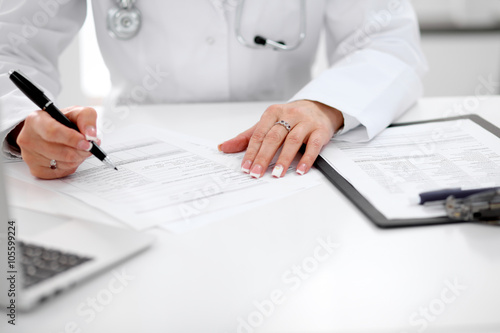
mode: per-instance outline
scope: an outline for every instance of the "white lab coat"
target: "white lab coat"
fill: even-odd
[[[96,0],[92,2],[97,36],[103,57],[110,71],[113,88],[111,96],[114,103],[123,104],[270,100],[281,101],[305,99],[318,101],[336,108],[343,112],[346,124],[339,138],[358,141],[371,139],[412,105],[422,95],[421,76],[427,68],[420,46],[418,25],[409,0],[306,0],[306,39],[296,51],[279,52],[268,49],[252,49],[239,44],[235,34],[235,14],[238,0],[138,0],[136,5],[142,13],[142,30],[131,40],[115,40],[107,33],[106,18],[108,10],[117,5],[115,0]],[[37,109],[8,79],[7,72],[11,69],[20,69],[41,86],[51,98],[56,97],[60,90],[57,63],[58,57],[81,27],[85,18],[87,3],[83,0],[19,0],[1,3],[0,8],[0,108],[2,142],[7,133],[28,114]],[[245,2],[241,23],[241,35],[250,43],[256,34],[293,44],[299,38],[299,20],[301,13],[298,0],[252,0]],[[325,32],[330,68],[311,82],[311,70],[321,32]]]

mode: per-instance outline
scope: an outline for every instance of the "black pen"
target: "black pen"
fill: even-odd
[[[427,204],[439,203],[444,203],[446,199],[450,196],[452,196],[456,199],[462,199],[467,197],[471,195],[487,191],[495,190],[500,189],[500,187],[488,187],[490,188],[485,188],[467,189],[463,190],[460,188],[452,188],[433,191],[425,192],[419,194],[420,198],[420,205]]]
[[[9,73],[9,77],[14,84],[33,102],[41,109],[49,114],[53,118],[60,123],[79,132],[77,125],[70,121],[53,103],[44,93],[44,92],[29,80],[25,75],[20,73],[20,71],[11,70]],[[103,162],[116,170],[118,170],[103,150],[93,141],[89,141],[93,145],[89,151],[96,157]]]

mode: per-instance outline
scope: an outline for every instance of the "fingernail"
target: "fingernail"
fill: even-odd
[[[307,166],[307,165],[303,163],[304,164],[302,164],[298,167],[296,171],[298,173],[296,174],[302,175],[306,172]]]
[[[221,146],[223,145],[221,144],[220,143],[217,147],[219,152],[222,152]]]
[[[80,140],[77,145],[77,149],[86,151],[90,151],[91,147],[92,149],[92,144],[88,141],[84,140]]]
[[[274,167],[272,172],[272,176],[276,178],[280,178],[283,171],[283,166],[280,164],[279,164]]]
[[[244,162],[241,168],[242,171],[246,173],[249,173],[250,172],[250,168],[252,164],[253,163],[249,160],[248,160]]]
[[[261,166],[257,164],[258,165],[254,165],[250,173],[250,175],[254,178],[260,178],[261,176],[262,168]]]
[[[93,126],[87,126],[85,130],[85,135],[86,139],[90,141],[94,141],[98,140],[97,136],[97,132],[95,127]]]

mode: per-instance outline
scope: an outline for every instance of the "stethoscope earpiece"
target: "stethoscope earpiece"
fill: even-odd
[[[259,49],[265,47],[277,51],[291,51],[297,49],[303,42],[306,36],[306,0],[298,0],[300,9],[299,28],[299,34],[297,40],[291,44],[287,44],[283,41],[277,41],[265,38],[257,34],[254,38],[253,43],[246,41],[241,32],[241,27],[242,15],[244,8],[245,0],[239,0],[239,2],[236,10],[235,21],[235,34],[238,42],[244,46],[255,49]]]
[[[262,45],[265,46],[267,42],[267,40],[266,39],[262,37],[257,35],[254,39],[254,43],[258,45]]]
[[[108,33],[114,38],[122,40],[127,40],[132,38],[137,35],[141,27],[141,22],[142,20],[140,11],[134,6],[135,0],[117,0],[119,7],[110,9],[108,12],[107,23]]]
[[[286,47],[286,43],[283,41],[275,41],[268,39],[265,38],[261,36],[257,35],[254,39],[254,43],[258,45],[267,46],[265,45],[270,45],[276,48],[284,49]]]

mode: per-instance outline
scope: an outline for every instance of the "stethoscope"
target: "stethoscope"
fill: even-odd
[[[140,11],[134,5],[137,0],[116,0],[118,7],[108,10],[107,24],[108,32],[114,38],[121,40],[127,40],[132,38],[137,35],[141,27],[142,20]],[[293,44],[288,44],[283,41],[277,41],[258,35],[254,37],[253,43],[247,42],[241,34],[241,24],[243,9],[244,11],[245,0],[239,0],[236,10],[235,25],[235,31],[236,37],[239,43],[247,47],[257,49],[257,48],[268,47],[274,50],[289,51],[297,49],[302,43],[306,36],[306,9],[305,0],[299,0],[300,7],[299,34],[297,41]]]
[[[254,36],[254,44],[247,42],[244,38],[241,33],[241,23],[242,15],[244,8],[245,0],[240,0],[237,7],[236,11],[236,15],[235,30],[237,40],[243,45],[252,48],[270,47],[274,50],[290,51],[298,48],[306,37],[306,9],[305,0],[299,0],[300,8],[300,19],[299,36],[296,42],[290,45],[285,43],[284,41],[277,41],[269,39],[259,35]]]
[[[140,11],[134,6],[136,0],[116,0],[119,8],[112,8],[108,11],[107,22],[107,28],[110,35],[114,38],[121,40],[127,40],[132,38],[137,35],[141,27],[141,22],[142,20]]]

